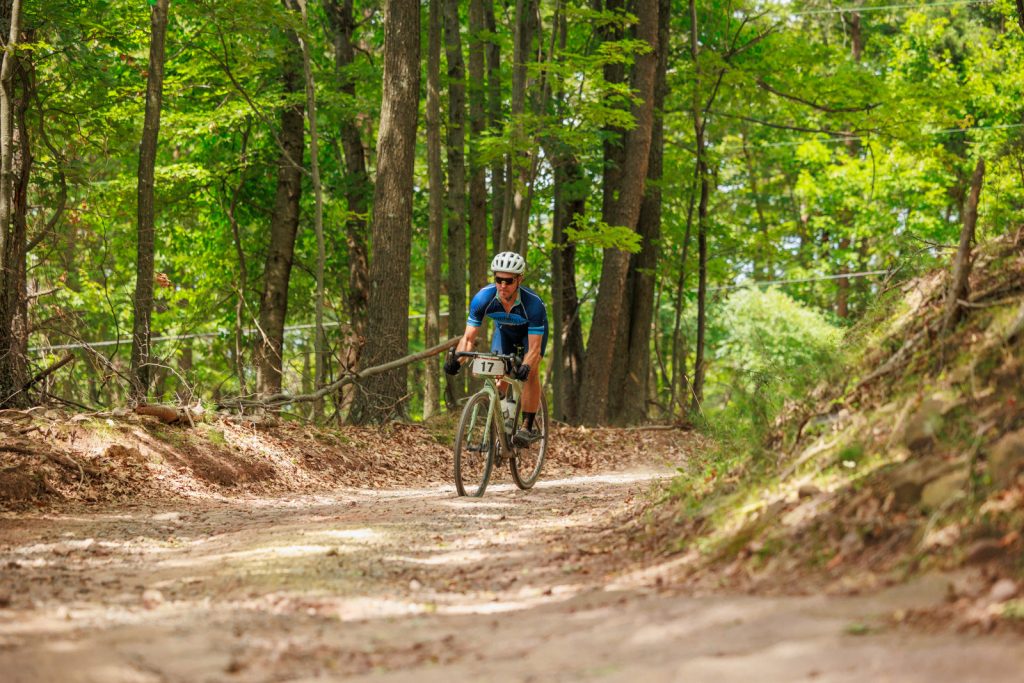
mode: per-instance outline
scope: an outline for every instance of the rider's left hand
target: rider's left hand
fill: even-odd
[[[525,381],[528,379],[530,372],[530,366],[524,363],[519,366],[515,371],[513,375],[515,379],[521,381]]]

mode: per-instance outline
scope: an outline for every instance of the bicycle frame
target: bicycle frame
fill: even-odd
[[[498,386],[499,381],[507,384],[512,394],[516,408],[513,420],[517,417],[521,409],[521,403],[523,383],[509,376],[508,372],[519,360],[515,355],[508,354],[482,353],[476,352],[457,352],[456,357],[472,357],[499,358],[504,362],[506,374],[498,376],[485,376],[485,382],[483,390],[489,394],[489,407],[485,433],[489,433],[496,421],[501,427],[498,431],[500,435],[500,447],[505,452],[513,452],[514,448],[511,442],[511,435],[506,430],[500,405],[501,401],[500,392]]]

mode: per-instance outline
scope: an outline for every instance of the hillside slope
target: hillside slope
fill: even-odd
[[[787,406],[759,453],[743,458],[726,473],[716,469],[725,458],[709,459],[702,468],[685,472],[670,489],[672,504],[652,508],[655,548],[673,555],[674,583],[697,588],[739,587],[787,591],[821,590],[862,591],[935,569],[957,572],[951,587],[950,615],[964,623],[1021,625],[1024,603],[1017,599],[1024,587],[1024,476],[1024,244],[1005,239],[985,246],[976,258],[967,313],[959,326],[945,337],[939,332],[947,273],[939,271],[911,281],[890,294],[874,320],[851,332],[852,357],[841,373],[802,404]]]

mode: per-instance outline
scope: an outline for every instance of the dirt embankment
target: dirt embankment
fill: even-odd
[[[848,593],[870,591],[934,570],[963,572],[950,588],[949,602],[939,615],[966,628],[1024,630],[1024,281],[1024,243],[1008,239],[985,245],[976,258],[964,320],[952,331],[943,331],[942,318],[948,273],[938,271],[889,290],[876,312],[850,335],[850,358],[840,371],[807,399],[789,405],[770,433],[761,452],[739,460],[729,471],[719,471],[721,460],[692,463],[676,490],[673,504],[653,510],[653,546],[672,549],[678,566],[673,582],[780,593],[823,590]],[[934,615],[905,614],[906,619],[934,620]]]
[[[167,425],[155,417],[128,413],[87,415],[42,409],[0,411],[0,511],[183,497],[198,498],[326,492],[340,487],[382,489],[452,483],[453,421],[445,418],[425,425],[393,424],[378,428],[323,429],[296,423],[213,418],[206,422]],[[555,427],[543,476],[550,478],[597,470],[619,471],[654,460],[679,461],[683,442],[689,449],[702,442],[698,435],[682,440],[677,429],[644,429],[634,430]]]

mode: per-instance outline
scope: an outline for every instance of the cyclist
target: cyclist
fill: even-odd
[[[463,337],[446,359],[443,369],[450,375],[457,375],[461,367],[461,360],[455,357],[455,352],[471,351],[474,347],[479,328],[487,317],[493,319],[496,325],[491,351],[495,353],[523,355],[523,361],[514,374],[515,379],[524,381],[522,400],[523,426],[513,437],[513,443],[519,447],[526,447],[540,439],[541,435],[534,425],[535,417],[540,404],[540,361],[545,352],[548,334],[548,325],[546,308],[541,298],[532,290],[521,285],[527,262],[520,254],[513,252],[502,252],[493,257],[491,267],[495,281],[476,293],[471,301],[468,320]]]

